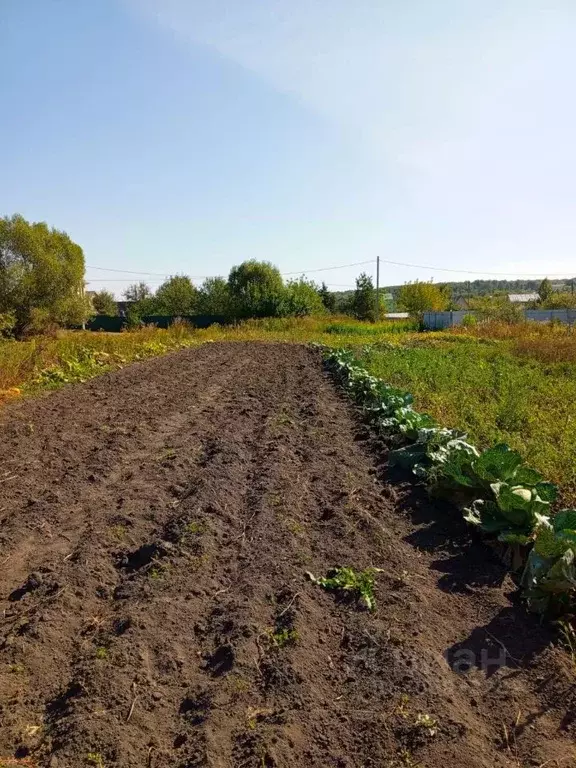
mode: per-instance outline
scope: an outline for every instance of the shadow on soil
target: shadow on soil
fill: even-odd
[[[422,487],[414,485],[412,476],[401,470],[388,468],[387,459],[390,447],[379,437],[371,434],[364,422],[357,435],[358,441],[365,441],[374,463],[376,477],[383,486],[392,484],[400,498],[402,511],[416,528],[402,539],[413,547],[436,556],[430,563],[430,569],[439,573],[437,584],[444,593],[477,594],[490,589],[501,589],[511,574],[495,551],[470,529],[460,514],[446,503],[431,499]],[[481,670],[490,678],[501,667],[511,668],[507,678],[516,674],[554,641],[554,635],[524,608],[514,590],[508,596],[513,605],[501,609],[488,624],[475,627],[467,638],[446,649],[444,656],[453,672],[464,674],[474,668]]]

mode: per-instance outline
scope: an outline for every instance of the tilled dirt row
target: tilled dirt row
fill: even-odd
[[[410,766],[576,766],[574,671],[567,656],[551,646],[551,637],[509,599],[512,587],[498,561],[442,508],[434,509],[407,486],[390,484],[381,455],[323,371],[318,355],[302,347],[264,344],[211,344],[140,364],[37,400],[9,406],[0,416],[0,763],[60,768],[83,766],[157,768],[297,766],[354,768]],[[323,574],[333,565],[378,566],[377,610],[372,614],[311,584],[305,573]]]

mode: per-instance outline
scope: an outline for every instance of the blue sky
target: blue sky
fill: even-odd
[[[91,288],[109,287],[118,294],[135,278],[161,283],[161,274],[226,275],[232,265],[246,258],[271,259],[284,273],[376,259],[427,265],[419,269],[382,264],[382,282],[389,285],[413,279],[473,279],[498,273],[572,276],[576,271],[576,104],[573,97],[576,72],[576,4],[569,0],[215,0],[0,0],[1,214],[19,213],[66,230],[85,250]],[[374,270],[369,265],[309,275],[337,287],[351,286],[359,269]],[[431,267],[486,273],[475,275],[435,271]],[[105,272],[93,266],[159,275]]]

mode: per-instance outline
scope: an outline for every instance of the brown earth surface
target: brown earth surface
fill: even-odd
[[[575,766],[576,702],[573,661],[552,644],[552,635],[515,603],[513,584],[495,556],[446,509],[436,507],[407,483],[391,482],[381,452],[323,370],[318,353],[297,345],[211,344],[144,362],[46,396],[7,405],[0,415],[0,764],[61,768],[326,767],[345,768]],[[377,609],[372,613],[308,581],[306,571],[320,576],[336,565],[377,568]]]

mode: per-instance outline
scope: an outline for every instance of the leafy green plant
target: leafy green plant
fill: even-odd
[[[375,581],[374,577],[376,573],[381,572],[381,569],[371,568],[358,572],[349,567],[338,567],[330,570],[326,577],[316,577],[308,571],[307,576],[313,583],[318,585],[325,589],[353,595],[360,604],[372,611],[375,609],[375,597],[374,593],[375,585]]]
[[[464,517],[469,523],[479,526],[485,533],[497,535],[499,541],[511,544],[526,545],[530,543],[539,525],[548,520],[547,515],[550,511],[550,501],[540,498],[537,487],[512,486],[504,482],[498,482],[490,485],[491,499],[476,499],[470,507],[465,509]]]
[[[534,545],[529,555],[522,581],[525,590],[524,595],[530,610],[540,613],[548,611],[558,614],[568,611],[576,588],[576,510],[568,509],[560,512],[554,516],[550,522],[544,520],[537,530]]]

